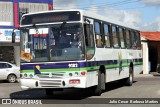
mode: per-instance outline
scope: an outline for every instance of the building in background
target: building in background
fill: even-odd
[[[12,43],[12,32],[14,28],[18,28],[20,23],[21,16],[24,14],[29,13],[42,11],[53,10],[53,0],[0,0],[0,61],[7,61],[13,63],[14,63],[19,66],[20,64],[19,59],[20,61],[20,44],[19,46],[20,38],[20,33],[17,29],[15,32],[16,32],[16,43]]]
[[[141,32],[141,37],[143,38],[142,42],[143,50],[143,74],[148,74],[150,72],[155,72],[157,68],[157,65],[160,64],[160,32]]]

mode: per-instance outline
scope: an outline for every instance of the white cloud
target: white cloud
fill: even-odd
[[[84,8],[89,6],[96,1],[98,0],[54,0],[54,8],[57,9],[66,9],[79,8],[83,8],[84,6]]]
[[[142,30],[145,31],[160,31],[160,17],[157,17],[154,21],[149,23],[144,23],[146,24],[142,25]]]
[[[140,0],[141,2],[145,4],[150,5],[160,6],[160,0]]]
[[[87,10],[92,11],[95,13],[97,13],[101,15],[106,16],[107,20],[108,20],[114,23],[126,26],[127,27],[138,29],[140,29],[139,25],[140,25],[142,21],[141,20],[141,13],[138,11],[131,11],[119,10],[108,7],[101,9],[96,8],[92,7]]]
[[[105,16],[106,16],[108,20],[113,22],[119,24],[132,28],[134,28],[140,30],[158,31],[160,31],[160,17],[156,18],[153,22],[143,24],[142,18],[141,16],[141,12],[137,10],[128,11],[124,10],[118,10],[108,6],[100,8],[101,7],[94,7],[96,6],[91,4],[95,1],[97,0],[54,0],[54,8],[57,9],[68,9],[84,7],[90,7],[86,10]],[[139,0],[142,2],[146,4],[147,5],[160,5],[160,0]]]
[[[139,11],[131,11],[127,12],[129,11],[120,10],[116,10],[110,7],[104,7],[100,9],[98,8],[100,7],[95,7],[94,5],[90,5],[90,6],[87,10],[101,15],[106,16],[108,20],[118,24],[122,24],[126,26],[134,28],[139,29],[138,24],[139,23],[141,22],[140,13]],[[85,1],[92,2],[89,0],[70,0],[68,4],[68,0],[54,0],[55,9],[64,9],[77,8],[79,7],[76,7],[81,5],[84,7],[87,5],[85,3],[88,3]],[[83,5],[81,4],[83,3],[86,5]],[[92,1],[93,3],[93,0]]]
[[[64,9],[75,8],[76,6],[76,4],[75,0],[68,0],[70,1],[66,0],[54,0],[54,9]],[[68,2],[69,2],[69,3],[68,4]]]

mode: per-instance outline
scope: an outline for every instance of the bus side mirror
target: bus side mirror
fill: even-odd
[[[16,34],[13,30],[12,35],[12,43],[15,43]]]

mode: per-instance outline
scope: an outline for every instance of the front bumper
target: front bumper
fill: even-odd
[[[32,89],[37,88],[86,88],[86,77],[74,77],[72,78],[63,78],[59,79],[47,78],[42,78],[44,79],[39,78],[33,79],[35,78],[29,79],[20,79],[20,82],[22,90]],[[78,80],[80,80],[80,83],[76,83],[72,84],[69,83],[69,80],[75,80],[73,79]]]

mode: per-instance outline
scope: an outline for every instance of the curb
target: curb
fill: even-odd
[[[152,74],[137,74],[139,75],[135,75],[135,77],[154,77],[154,75]]]

